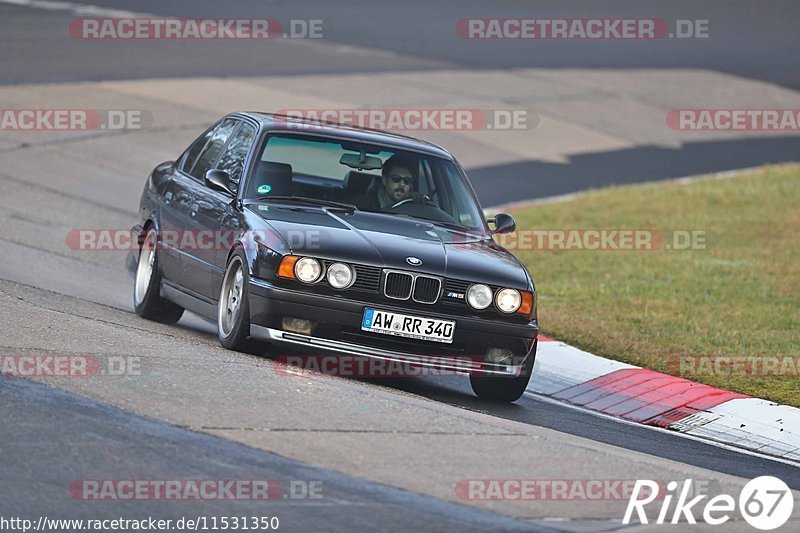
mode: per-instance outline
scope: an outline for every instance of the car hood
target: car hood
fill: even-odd
[[[262,203],[248,205],[249,209],[258,214],[284,239],[293,254],[425,273],[450,278],[516,288],[524,290],[529,287],[528,276],[524,268],[515,257],[490,239],[477,234],[451,230],[422,220],[362,211],[351,212],[335,209]],[[407,258],[416,258],[422,262],[418,265],[412,265]]]

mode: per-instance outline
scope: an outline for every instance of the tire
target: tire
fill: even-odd
[[[225,348],[253,354],[258,344],[250,336],[249,288],[246,258],[241,251],[236,251],[229,260],[223,278],[218,305],[217,315],[218,337],[220,344]]]
[[[523,394],[531,378],[537,346],[535,342],[533,349],[526,359],[520,375],[512,378],[499,376],[470,375],[470,380],[471,386],[475,394],[482,400],[494,402],[510,403],[519,399]]]
[[[136,313],[143,318],[166,324],[174,324],[179,320],[184,312],[183,308],[161,297],[160,293],[161,281],[158,259],[157,232],[150,227],[140,248],[135,277],[133,294],[134,308]]]

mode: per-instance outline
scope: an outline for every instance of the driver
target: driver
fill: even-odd
[[[400,201],[415,197],[413,190],[417,177],[418,163],[411,159],[405,158],[399,155],[394,155],[385,161],[382,167],[381,181],[375,192],[368,195],[360,205],[362,209],[375,211],[382,210],[387,210]]]

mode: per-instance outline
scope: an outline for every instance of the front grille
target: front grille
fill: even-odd
[[[377,267],[354,265],[356,275],[356,279],[351,289],[369,292],[378,292],[380,285],[381,269]]]
[[[466,291],[472,283],[465,281],[450,279],[448,279],[445,284],[445,288],[442,300],[444,303],[460,305],[466,305]]]
[[[384,293],[386,297],[394,299],[407,300],[410,298],[417,303],[430,304],[436,303],[439,299],[442,281],[438,278],[427,276],[395,271],[386,271],[384,283]]]
[[[385,280],[384,293],[389,298],[404,300],[408,299],[411,295],[413,280],[412,276],[409,274],[398,272],[387,272]]]
[[[418,276],[415,281],[413,293],[413,300],[420,303],[432,304],[438,300],[441,286],[441,282],[438,278],[434,278],[425,276]]]

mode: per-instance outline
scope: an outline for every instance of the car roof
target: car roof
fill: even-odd
[[[309,127],[309,120],[275,113],[259,112],[238,112],[230,115],[246,116],[259,123],[263,129],[271,131],[283,131],[302,134],[306,133],[316,135],[327,136],[371,144],[378,144],[393,148],[419,152],[450,160],[455,159],[448,151],[437,145],[411,137],[367,128],[359,128],[342,124],[329,122],[319,125],[313,124]]]

